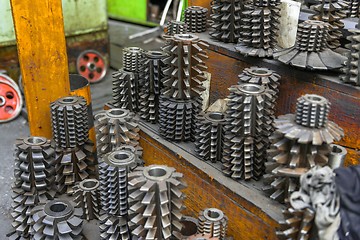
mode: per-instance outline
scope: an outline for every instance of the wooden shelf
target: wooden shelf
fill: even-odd
[[[185,201],[186,209],[184,213],[190,216],[197,217],[198,212],[204,208],[213,207],[221,209],[228,216],[229,220],[228,234],[236,240],[245,239],[249,240],[254,239],[277,239],[274,228],[278,227],[278,221],[283,219],[281,211],[284,206],[268,198],[261,189],[263,185],[261,181],[257,182],[252,180],[248,181],[237,182],[223,175],[220,170],[220,164],[212,164],[198,159],[194,153],[194,143],[190,142],[174,143],[167,141],[158,135],[158,125],[141,122],[140,143],[143,148],[143,157],[146,165],[156,164],[172,166],[179,172],[184,173],[184,179],[187,183],[187,187],[184,191],[187,196]]]
[[[360,137],[358,133],[360,126],[360,88],[352,85],[341,82],[338,77],[341,72],[331,71],[307,71],[289,66],[273,59],[263,58],[245,57],[234,50],[235,44],[228,44],[216,41],[211,38],[207,32],[198,34],[198,36],[209,44],[209,58],[207,61],[208,70],[211,74],[210,95],[210,104],[220,98],[226,98],[229,93],[228,88],[238,83],[238,75],[246,68],[252,66],[266,67],[275,71],[281,75],[281,81],[279,98],[277,104],[276,116],[295,112],[297,98],[304,94],[310,93],[322,95],[331,102],[331,111],[329,117],[330,120],[335,122],[345,130],[345,136],[338,144],[347,148],[348,152],[346,163],[348,165],[359,164],[360,148]]]

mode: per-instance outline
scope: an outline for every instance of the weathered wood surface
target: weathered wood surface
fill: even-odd
[[[229,218],[229,224],[228,233],[236,240],[249,239],[276,239],[275,230],[278,225],[277,221],[282,218],[281,211],[282,206],[276,202],[272,201],[261,192],[251,187],[244,185],[222,175],[219,170],[195,157],[188,152],[174,144],[162,139],[155,132],[142,124],[140,135],[140,143],[143,148],[143,157],[147,165],[155,164],[159,164],[171,166],[177,169],[177,171],[183,173],[188,186],[184,191],[187,197],[185,201],[186,209],[184,213],[190,216],[197,217],[198,212],[204,208],[213,207],[221,209]]]
[[[34,136],[41,136],[51,138],[50,103],[57,99],[68,95],[70,91],[69,77],[63,19],[61,1],[57,0],[11,0],[11,4],[16,37],[19,60],[20,64],[25,95],[27,105],[30,134]]]

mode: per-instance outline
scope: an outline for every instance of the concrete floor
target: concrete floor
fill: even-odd
[[[12,221],[10,213],[11,213],[11,186],[14,179],[13,175],[14,157],[13,159],[14,143],[17,138],[29,136],[29,130],[27,122],[22,116],[8,123],[0,124],[0,182],[0,239],[5,239],[5,235],[12,231],[11,223]],[[112,66],[104,80],[99,83],[91,85],[92,102],[94,113],[100,111],[105,103],[111,99],[111,92],[112,84],[111,73],[116,69],[121,68],[122,64],[122,48],[129,46],[136,46],[141,47],[147,50],[153,49],[154,50],[162,46],[162,42],[157,40],[152,41],[149,43],[144,43],[143,39],[129,41],[128,36],[132,34],[146,30],[147,28],[140,26],[114,21],[109,21],[110,49],[110,53],[111,57],[110,61]],[[85,227],[84,233],[89,240],[98,239],[98,235],[94,234],[94,233],[98,232],[98,228],[92,228],[97,223],[93,223]]]

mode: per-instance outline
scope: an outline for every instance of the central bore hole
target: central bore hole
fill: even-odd
[[[242,86],[242,89],[249,92],[256,92],[260,90],[260,87],[253,85],[244,85],[246,86]]]
[[[123,110],[118,110],[120,109],[116,110],[110,110],[110,114],[117,115],[121,115],[125,113]]]
[[[57,212],[63,212],[67,207],[68,206],[64,203],[56,203],[52,205],[51,204],[50,209],[51,211],[59,213]]]
[[[216,211],[209,210],[208,212],[208,216],[212,218],[217,218],[221,215]]]
[[[115,159],[120,160],[124,160],[128,158],[129,156],[127,154],[123,153],[117,153],[119,154],[115,154],[114,157]]]
[[[309,99],[315,101],[321,101],[322,99],[320,97],[314,96],[309,96]]]
[[[46,143],[45,142],[43,139],[35,137],[30,137],[32,138],[28,138],[28,142],[34,144]]]
[[[139,51],[141,49],[137,47],[130,47],[129,50],[132,51]]]
[[[86,188],[91,188],[95,187],[97,183],[94,181],[88,181],[86,182],[82,185]]]
[[[151,54],[157,56],[161,56],[162,54],[163,53],[159,52],[153,51],[155,52],[150,52]]]
[[[256,69],[252,71],[253,73],[263,75],[270,73],[268,71],[259,69]]]
[[[224,119],[224,115],[221,113],[210,113],[209,116],[210,118],[216,120],[220,120]]]
[[[161,177],[165,175],[167,174],[165,173],[167,173],[165,169],[159,168],[152,168],[154,169],[150,169],[148,172],[150,176],[155,177]]]
[[[75,102],[75,99],[73,98],[66,98],[62,99],[62,102],[67,103],[71,103]]]
[[[332,148],[332,152],[335,153],[341,153],[342,151],[342,149],[336,146],[333,146]]]
[[[182,34],[179,36],[183,39],[191,39],[194,37],[192,35],[188,34]]]

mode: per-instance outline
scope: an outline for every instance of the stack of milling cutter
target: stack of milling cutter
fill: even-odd
[[[225,240],[227,232],[228,219],[226,215],[220,210],[216,208],[208,208],[200,212],[198,219],[198,232],[201,234],[205,234],[209,236],[209,237],[213,237],[218,239],[221,240]]]
[[[328,100],[323,97],[316,95],[308,94],[298,98],[296,109],[296,114],[289,114],[278,117],[274,122],[276,130],[270,138],[271,142],[271,146],[268,151],[268,161],[266,164],[265,184],[268,185],[263,189],[270,194],[270,198],[282,202],[287,202],[292,192],[298,190],[299,184],[299,177],[308,170],[315,166],[325,166],[328,162],[328,156],[331,151],[330,144],[341,139],[344,133],[342,129],[336,124],[328,120],[328,116],[330,109],[330,104]]]
[[[342,0],[347,4],[347,8],[345,10],[345,14],[348,16],[346,17],[355,18],[360,16],[360,4],[358,0]]]
[[[203,7],[197,6],[191,6],[187,8],[186,8],[184,12],[184,21],[187,26],[188,26],[188,32],[194,33],[198,33],[205,32],[207,27],[207,17],[208,9]]]
[[[119,108],[125,108],[131,110],[129,111],[137,112],[139,107],[139,101],[138,97],[139,93],[139,87],[143,84],[140,79],[143,79],[143,74],[144,70],[143,68],[144,60],[143,49],[136,47],[128,47],[123,49],[123,68],[113,73],[112,91],[113,93],[113,106]]]
[[[55,179],[55,149],[50,145],[50,140],[40,137],[30,137],[22,139],[17,139],[15,144],[16,148],[15,153],[15,167],[14,171],[15,181],[12,187],[12,196],[13,202],[11,215],[13,219],[12,226],[15,230],[9,238],[10,240],[23,239],[29,239],[33,234],[33,226],[35,222],[33,211],[37,205],[45,204],[48,200],[52,200],[55,195],[55,191],[53,191],[53,186]]]
[[[176,34],[182,34],[186,33],[188,28],[187,24],[181,21],[170,20],[166,25],[166,29],[165,34],[166,37],[173,36]]]
[[[345,57],[329,49],[327,42],[329,37],[328,32],[329,24],[322,21],[307,20],[298,25],[297,39],[295,44],[293,47],[279,51],[274,54],[274,58],[284,63],[300,68],[314,70],[327,70],[340,68],[346,59]]]
[[[345,65],[342,69],[341,69],[344,74],[345,75],[340,76],[340,81],[341,80],[346,83],[350,83],[359,86],[360,84],[360,76],[359,72],[360,60],[360,18],[357,27],[357,29],[350,30],[353,34],[347,38],[350,42],[350,43],[345,46],[349,49],[349,51]]]
[[[197,116],[197,120],[195,132],[195,151],[203,160],[208,161],[214,162],[219,162],[222,160],[223,142],[224,134],[223,127],[225,123],[225,115],[220,112],[209,112],[207,113],[201,113]]]
[[[187,186],[182,181],[183,175],[175,171],[175,169],[170,167],[159,165],[152,165],[138,169],[128,174],[129,208],[129,225],[132,235],[141,239],[160,239],[167,240],[172,237],[180,234],[182,227],[180,221],[182,218],[181,210],[184,208],[183,201],[185,197],[181,190]]]
[[[243,179],[247,180],[253,178],[257,180],[262,176],[265,169],[264,162],[268,145],[268,138],[272,132],[272,124],[274,116],[274,105],[276,92],[264,85],[260,85],[247,83],[244,83],[239,85],[235,85],[229,88],[230,94],[228,97],[228,108],[226,112],[226,123],[224,129],[225,131],[223,153],[223,173],[232,178],[240,180]]]
[[[94,149],[94,144],[88,139],[88,114],[86,101],[83,97],[77,96],[71,96],[58,99],[50,105],[51,110],[52,128],[53,138],[55,142],[56,150],[56,168],[57,176],[56,183],[58,186],[58,192],[61,193],[73,194],[73,187],[75,183],[85,179],[94,177],[97,175],[97,171],[96,167],[97,163],[96,155],[93,153]]]
[[[163,88],[161,92],[160,101],[159,116],[160,134],[167,139],[177,141],[186,141],[191,139],[194,131],[196,120],[196,115],[201,111],[202,105],[202,100],[200,96],[205,89],[202,84],[207,78],[204,72],[207,68],[204,61],[208,57],[205,49],[209,46],[193,34],[177,34],[171,38],[169,42],[163,47],[164,51],[170,55],[163,60],[167,67],[164,71],[165,76],[163,80]]]
[[[209,33],[211,37],[220,41],[228,43],[236,43],[240,37],[241,23],[240,25],[241,16],[241,12],[244,8],[243,4],[243,0],[213,0],[211,3],[211,12],[210,19],[211,17],[210,29]]]
[[[121,239],[125,240],[130,239],[130,234],[128,226],[128,199],[129,195],[128,190],[128,175],[137,167],[136,160],[137,156],[132,151],[126,150],[115,150],[115,151],[105,154],[99,166],[100,191],[101,197],[101,204],[103,212],[100,217],[100,235],[101,239]]]
[[[144,66],[144,76],[143,83],[139,90],[139,110],[141,119],[153,123],[157,123],[158,119],[159,111],[159,100],[162,87],[162,83],[161,81],[164,77],[164,71],[165,65],[163,61],[167,55],[161,51],[148,51],[143,55],[145,55]]]
[[[277,43],[278,27],[279,23],[278,20],[280,16],[279,11],[280,0],[252,0],[251,4],[246,4],[242,13],[241,24],[241,35],[238,43],[236,47],[235,47],[237,51],[246,56],[261,57],[271,57],[277,48]]]
[[[95,125],[97,142],[98,154],[100,158],[105,154],[113,151],[125,146],[132,147],[134,152],[141,157],[142,151],[138,141],[140,137],[139,136],[139,132],[140,130],[138,125],[139,119],[135,114],[126,109],[118,108],[114,108],[112,109],[106,110],[95,115]]]
[[[343,12],[349,7],[343,0],[316,0],[318,4],[314,5],[313,8],[316,13],[310,18],[313,20],[322,21],[330,24],[328,34],[329,36],[327,40],[330,49],[336,49],[341,45],[339,41],[342,36],[341,28],[342,30],[344,27],[344,23],[340,20],[346,18],[346,13]]]

